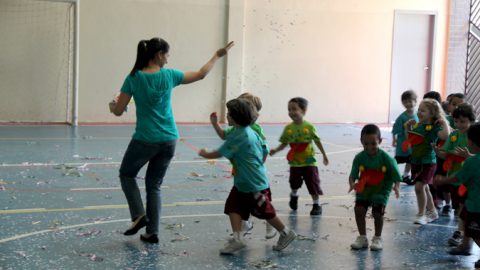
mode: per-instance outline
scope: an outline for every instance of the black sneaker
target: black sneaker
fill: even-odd
[[[297,210],[298,206],[298,196],[294,196],[290,195],[290,200],[289,205],[292,210]]]
[[[445,205],[442,210],[441,212],[441,216],[450,216],[451,212],[452,214],[452,209],[451,205]]]
[[[145,214],[144,216],[139,217],[132,223],[131,227],[124,232],[124,235],[133,235],[137,233],[141,228],[145,227],[147,223]]]
[[[311,209],[310,215],[315,216],[321,215],[322,213],[322,207],[318,204],[313,204],[312,211]]]
[[[403,182],[409,185],[413,185],[415,183],[413,179],[409,176],[405,176],[402,178],[402,182]]]
[[[453,247],[449,252],[450,255],[454,255],[469,256],[471,255],[470,250],[471,249],[465,249],[462,247]]]
[[[448,244],[451,246],[458,246],[462,243],[463,237],[460,231],[455,231],[452,236],[448,241]]]
[[[476,268],[480,268],[480,260],[479,260],[475,262],[474,267]]]
[[[143,235],[140,236],[140,239],[145,242],[152,243],[154,244],[159,243],[159,240],[157,235],[155,234],[153,234],[147,237]]]

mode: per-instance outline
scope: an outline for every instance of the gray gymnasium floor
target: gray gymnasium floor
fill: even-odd
[[[285,158],[286,150],[266,160],[275,205],[282,220],[300,235],[284,252],[275,252],[271,249],[276,240],[264,240],[265,228],[263,220],[254,219],[254,230],[247,237],[248,247],[234,256],[220,256],[218,251],[230,235],[228,219],[223,213],[223,204],[232,185],[229,163],[225,160],[210,163],[197,157],[196,152],[200,147],[216,148],[221,142],[209,125],[183,125],[179,127],[182,137],[177,146],[177,154],[167,174],[163,187],[163,207],[159,245],[145,244],[139,240],[139,235],[127,237],[120,233],[129,226],[128,208],[117,177],[119,164],[133,131],[133,126],[83,126],[75,129],[67,126],[0,126],[0,269],[254,269],[269,268],[294,269],[471,269],[479,254],[476,245],[472,256],[460,257],[448,255],[446,242],[457,225],[453,218],[444,217],[432,224],[419,226],[412,223],[416,210],[416,201],[412,187],[402,184],[400,199],[396,200],[392,194],[387,210],[383,236],[385,249],[379,252],[350,250],[349,245],[357,235],[353,211],[353,194],[346,194],[348,174],[354,154],[361,150],[359,139],[360,125],[316,125],[331,163],[328,167],[320,166],[320,175],[325,196],[321,197],[323,216],[316,218],[309,217],[310,199],[305,188],[301,189],[301,200],[298,212],[292,212],[288,207],[288,166]],[[263,125],[271,147],[276,145],[283,125]],[[392,150],[389,146],[391,142],[388,129],[383,129],[384,149]],[[373,219],[367,220],[369,239],[373,234]]]

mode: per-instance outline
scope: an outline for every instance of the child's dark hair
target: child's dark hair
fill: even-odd
[[[423,97],[423,99],[424,99],[428,98],[433,99],[437,101],[441,104],[441,102],[442,102],[440,93],[439,93],[435,91],[430,91],[426,93],[425,93]]]
[[[465,99],[465,95],[462,93],[454,93],[450,95],[451,98],[455,97],[456,98]]]
[[[248,126],[255,122],[258,114],[253,104],[249,101],[245,99],[241,98],[236,98],[238,99],[233,99],[227,102],[228,113],[231,118],[235,121],[235,123],[243,127]]]
[[[130,73],[133,77],[137,71],[142,69],[147,66],[150,60],[154,58],[155,54],[159,52],[168,53],[169,49],[169,44],[165,40],[156,37],[149,40],[142,40],[138,43],[137,50],[137,55],[135,63],[133,68]]]
[[[470,140],[478,147],[480,147],[480,123],[476,123],[472,125],[471,125],[468,130],[467,132],[467,136],[469,140]]]
[[[297,104],[301,110],[302,109],[304,112],[307,108],[308,106],[308,100],[304,99],[306,98],[298,97],[296,97],[289,100],[289,104],[290,103],[292,102]]]
[[[381,132],[378,126],[374,124],[368,124],[364,126],[361,131],[361,137],[363,137],[365,135],[376,135],[378,139],[381,139]]]
[[[412,100],[416,101],[417,100],[417,96],[415,92],[412,90],[408,90],[404,92],[403,92],[401,96],[401,100],[402,102],[408,100]]]
[[[475,122],[475,112],[472,105],[471,105],[467,103],[461,103],[463,104],[459,104],[455,110],[453,111],[452,116],[455,120],[456,119],[460,117],[469,118],[467,119],[471,122]]]

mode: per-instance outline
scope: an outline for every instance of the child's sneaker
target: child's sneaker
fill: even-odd
[[[311,209],[310,215],[315,216],[321,215],[322,213],[322,207],[318,204],[313,204],[312,211]]]
[[[253,222],[246,220],[247,221],[242,220],[242,229],[241,227],[244,236],[246,236],[246,235],[251,233],[251,231],[253,228]]]
[[[432,211],[428,211],[428,209],[426,214],[427,218],[427,222],[429,223],[434,221],[438,219],[439,217],[438,212],[436,210]]]
[[[369,248],[368,247],[368,240],[366,236],[362,235],[361,235],[357,237],[354,243],[351,244],[351,248],[356,250],[361,249]]]
[[[246,246],[244,242],[240,240],[233,238],[229,240],[221,250],[220,248],[220,254],[223,255],[230,255],[235,254],[233,253],[242,249]]]
[[[287,247],[297,236],[295,232],[292,230],[290,230],[287,234],[281,233],[280,234],[279,238],[276,245],[273,246],[273,250],[278,251],[280,251]]]
[[[460,246],[452,248],[449,252],[450,255],[454,255],[469,256],[471,255],[470,250],[471,249],[466,249]]]
[[[276,229],[271,225],[268,223],[266,223],[266,233],[265,238],[267,239],[271,239],[275,237],[277,233]]]
[[[298,206],[298,196],[294,196],[290,195],[290,200],[289,205],[292,210],[297,210]]]
[[[415,218],[414,224],[424,225],[428,223],[427,217],[424,215],[417,215],[416,220]]]
[[[441,215],[442,216],[450,216],[451,212],[452,214],[452,209],[451,205],[445,205],[442,210]]]
[[[477,260],[474,265],[475,268],[480,268],[480,260]]]
[[[381,237],[379,236],[375,236],[372,238],[372,242],[370,246],[370,250],[374,251],[378,251],[383,249],[383,241]]]
[[[463,237],[460,231],[455,231],[450,239],[448,239],[448,244],[451,246],[458,246],[462,243]]]

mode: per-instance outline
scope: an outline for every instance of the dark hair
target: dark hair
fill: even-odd
[[[469,119],[468,120],[471,122],[474,122],[476,117],[475,116],[475,112],[472,105],[471,105],[467,103],[461,103],[463,104],[459,104],[455,109],[452,114],[452,117],[455,119],[460,117],[464,117]]]
[[[467,137],[478,147],[480,147],[480,123],[474,123],[476,124],[471,125],[467,132]]]
[[[426,93],[425,93],[423,97],[423,99],[424,99],[428,98],[433,99],[439,102],[440,103],[442,102],[440,93],[439,93],[435,91],[430,91]]]
[[[306,98],[298,97],[296,97],[289,100],[289,103],[296,103],[304,112],[307,109],[308,105],[308,100],[304,99]]]
[[[231,118],[239,125],[243,127],[248,126],[255,122],[258,114],[253,104],[249,101],[245,99],[241,98],[236,98],[238,99],[233,99],[227,102],[228,113]]]
[[[141,70],[148,65],[149,61],[154,58],[155,54],[159,52],[168,53],[169,49],[169,44],[164,40],[160,38],[153,38],[149,40],[142,40],[138,43],[137,50],[137,55],[135,63],[133,68],[129,74],[133,76],[139,70]]]
[[[463,99],[465,98],[465,95],[462,93],[454,93],[450,95],[451,98],[455,98],[453,97]]]
[[[408,90],[404,92],[403,92],[401,96],[401,100],[402,102],[408,100],[415,100],[415,101],[417,100],[417,96],[415,92],[412,90]]]
[[[381,139],[381,132],[378,126],[374,124],[368,124],[364,126],[361,131],[361,137],[363,137],[365,135],[376,135],[378,139]]]

